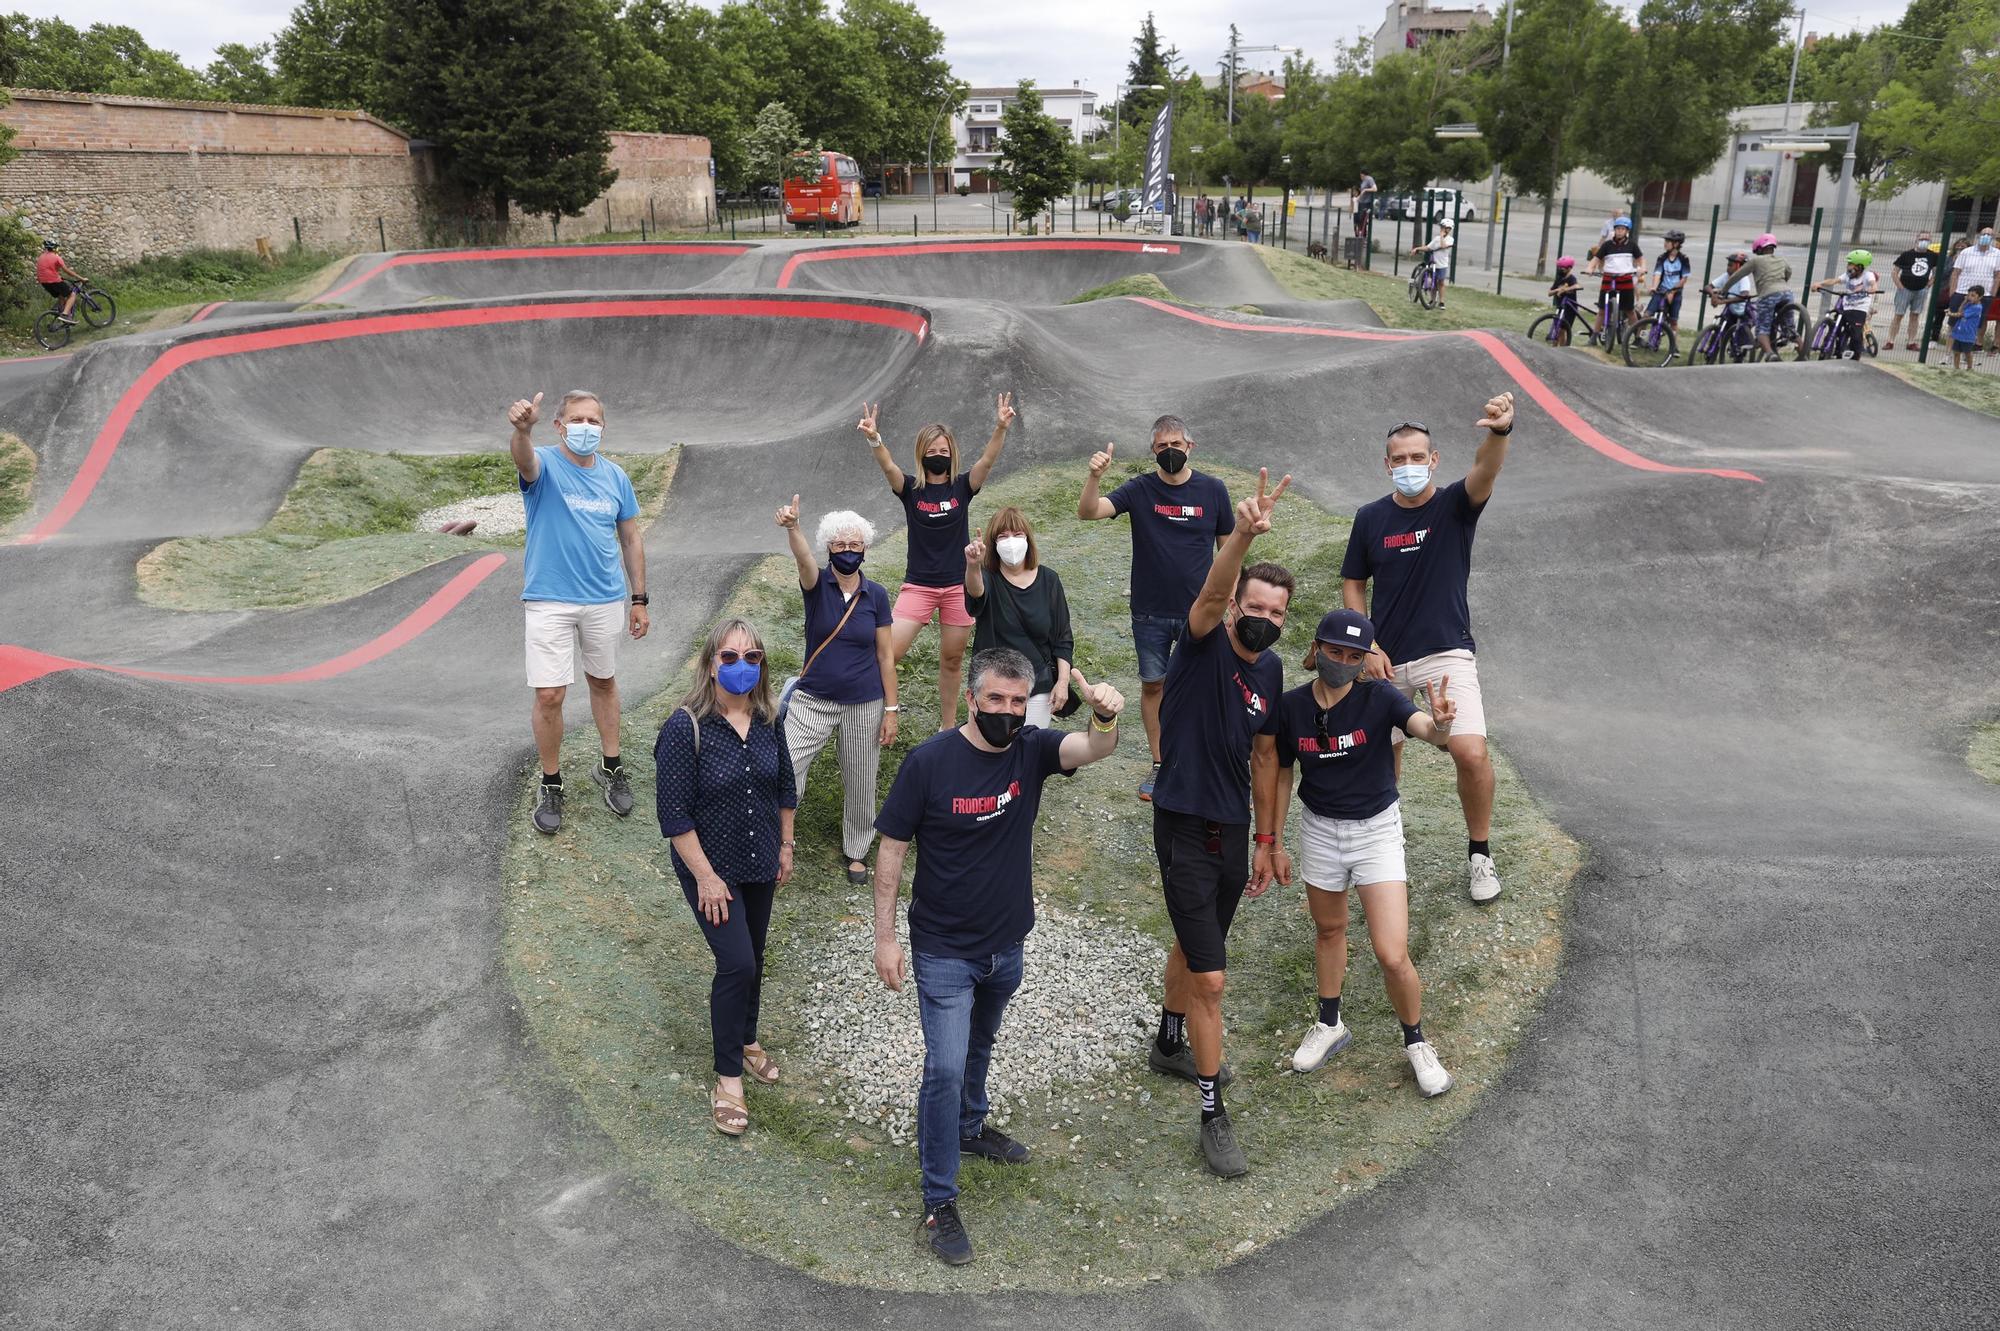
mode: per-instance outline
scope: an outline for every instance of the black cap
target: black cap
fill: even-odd
[[[1343,608],[1331,611],[1322,618],[1315,633],[1316,641],[1355,649],[1366,652],[1374,646],[1375,631],[1371,621],[1358,612]]]

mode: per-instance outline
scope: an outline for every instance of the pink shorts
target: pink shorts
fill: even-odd
[[[928,587],[905,583],[900,590],[891,615],[895,621],[929,624],[936,614],[945,626],[972,627],[975,622],[965,609],[963,584],[949,587]]]

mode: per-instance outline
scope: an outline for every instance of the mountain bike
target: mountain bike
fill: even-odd
[[[1409,282],[1410,298],[1426,309],[1436,308],[1441,299],[1441,266],[1427,259],[1413,269]]]
[[[1739,364],[1756,351],[1748,315],[1731,314],[1725,305],[1717,316],[1716,322],[1704,329],[1691,353],[1688,364],[1715,365],[1725,360]],[[1704,294],[1713,289],[1705,287]]]
[[[1822,360],[1833,358],[1857,361],[1865,351],[1865,339],[1854,335],[1842,317],[1846,308],[1847,296],[1842,294],[1836,296],[1828,310],[1821,318],[1808,339],[1800,345],[1796,358],[1803,360],[1813,357]]]
[[[1654,292],[1645,313],[1627,332],[1623,340],[1624,357],[1628,366],[1662,368],[1672,364],[1677,357],[1677,337],[1668,319],[1666,293]]]
[[[1631,331],[1632,325],[1626,324],[1619,314],[1621,304],[1619,292],[1614,288],[1601,288],[1600,295],[1598,327],[1596,341],[1608,351],[1623,344]]]
[[[1772,350],[1759,358],[1766,361],[1779,360],[1786,346],[1797,346],[1802,348],[1807,336],[1807,319],[1805,310],[1793,299],[1789,297],[1774,311],[1771,332]]]
[[[1581,309],[1572,293],[1559,298],[1560,303],[1557,308],[1540,316],[1530,324],[1526,335],[1532,340],[1543,340],[1558,347],[1571,345],[1574,330],[1580,329],[1585,344],[1595,341],[1597,332],[1589,316]]]
[[[77,296],[74,315],[95,330],[109,327],[115,319],[115,303],[109,295],[80,281],[71,280],[66,283]],[[59,350],[70,342],[73,325],[62,319],[60,301],[36,318],[34,329],[35,340],[46,350]]]

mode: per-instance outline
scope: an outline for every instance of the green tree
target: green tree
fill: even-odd
[[[239,43],[226,43],[216,49],[216,57],[205,70],[205,81],[219,100],[243,104],[278,105],[283,99],[278,78],[268,63],[272,48],[270,42],[251,46]]]
[[[511,201],[532,213],[577,216],[617,178],[607,164],[613,108],[587,0],[402,0],[386,21],[381,89],[392,118],[405,129],[436,144],[442,179],[470,197],[490,200],[497,218],[507,219]]]
[[[274,61],[284,98],[294,104],[317,107],[358,108],[382,115],[387,109],[381,94],[387,0],[301,0],[273,42]]]
[[[616,95],[616,127],[631,130],[696,134],[708,137],[719,180],[726,188],[739,188],[747,179],[742,137],[756,110],[750,90],[751,76],[741,45],[724,40],[718,15],[687,0],[634,0],[611,26],[606,63]]]
[[[1032,80],[1022,80],[1014,98],[1003,108],[1001,150],[993,170],[994,178],[1012,194],[1014,215],[1027,224],[1051,207],[1055,199],[1067,194],[1082,173],[1078,153],[1069,133],[1047,113],[1041,96]]]
[[[1133,56],[1128,64],[1127,91],[1118,108],[1119,115],[1128,129],[1149,126],[1158,109],[1168,99],[1169,91],[1152,91],[1145,85],[1157,85],[1161,89],[1171,89],[1175,72],[1163,48],[1153,13],[1149,10],[1133,43]]]
[[[1890,193],[1913,181],[1943,181],[1950,193],[1980,197],[2000,192],[2000,4],[1993,0],[1959,0],[1955,15],[1947,20],[1933,5],[1919,16],[1921,23],[1944,32],[1927,59],[1910,61],[1900,78],[1885,87],[1866,123],[1884,165],[1874,187],[1877,193]],[[1919,14],[1914,2],[1904,24]]]
[[[32,19],[14,13],[0,19],[6,37],[0,40],[0,55],[11,68],[7,82],[12,86],[90,93],[106,93],[190,100],[201,98],[206,93],[201,78],[171,53],[150,47],[136,29],[122,25],[96,24],[82,31],[58,19]]]
[[[757,114],[753,126],[745,137],[743,151],[751,179],[782,185],[786,179],[799,179],[811,184],[821,178],[823,161],[819,145],[809,139],[797,118],[781,100],[768,102]]]
[[[870,120],[851,127],[842,141],[850,155],[881,165],[892,156],[909,161],[924,149],[926,136],[942,102],[948,111],[964,104],[965,86],[955,79],[944,53],[945,35],[912,4],[902,0],[842,0],[841,26],[849,48],[878,81],[878,95],[870,101]]]

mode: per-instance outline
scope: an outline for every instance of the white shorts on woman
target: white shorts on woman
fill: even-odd
[[[1398,801],[1371,818],[1354,820],[1321,817],[1309,810],[1303,811],[1300,872],[1308,886],[1331,892],[1344,892],[1352,885],[1407,881],[1404,831]]]

